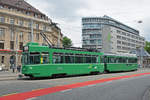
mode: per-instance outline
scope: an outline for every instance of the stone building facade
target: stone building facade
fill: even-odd
[[[0,0],[0,67],[2,64],[5,68],[6,69],[10,69],[10,60],[14,58],[13,57],[17,56],[18,59],[16,64],[19,65],[21,64],[21,57],[23,46],[28,42],[32,41],[32,38],[33,40],[33,42],[37,42],[42,45],[43,43],[46,44],[46,42],[42,37],[40,34],[40,32],[44,32],[49,39],[52,45],[53,45],[57,46],[59,41],[59,46],[62,46],[62,37],[61,30],[56,24],[52,22],[52,20],[48,18],[45,14],[41,13],[40,11],[33,7],[25,1],[23,0]],[[33,39],[32,37],[32,32],[33,33]]]

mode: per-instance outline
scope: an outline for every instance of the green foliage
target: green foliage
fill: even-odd
[[[72,45],[72,40],[65,36],[64,38],[63,36],[63,42],[62,40],[63,46],[63,47],[67,48],[72,46],[73,44]]]
[[[150,55],[150,42],[146,41],[146,44],[144,48]]]

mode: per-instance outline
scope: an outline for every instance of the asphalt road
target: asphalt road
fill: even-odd
[[[51,94],[33,98],[29,99],[30,100],[142,100],[144,97],[144,100],[150,100],[150,99],[148,99],[150,95],[149,91],[150,85],[150,75],[143,75],[145,76],[140,76],[127,79],[116,80],[99,84],[92,85],[83,87],[66,90],[59,92]],[[114,73],[98,75],[74,77],[61,78],[53,79],[47,79],[27,80],[26,79],[20,80],[13,80],[1,81],[0,84],[0,96],[9,95],[11,94],[25,92],[39,89],[52,87],[61,85],[72,84],[80,82],[88,81],[93,80],[101,79],[111,77],[117,77],[126,75],[130,75],[140,73],[150,72],[150,70],[146,70],[141,70],[132,72],[118,73]]]
[[[47,96],[42,96],[34,98],[32,99],[39,100],[150,100],[149,96],[150,82],[150,76],[148,75],[144,76],[143,76],[127,79],[125,79],[108,82],[100,84],[93,85],[79,88],[71,89],[59,92],[53,94],[45,95]]]

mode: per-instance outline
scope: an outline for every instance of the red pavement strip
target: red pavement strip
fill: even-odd
[[[145,75],[149,75],[150,73],[150,72],[148,73],[143,73],[130,75],[117,77],[107,78],[98,80],[90,81],[83,82],[72,84],[60,86],[57,86],[43,89],[31,91],[22,93],[14,94],[0,97],[0,100],[24,100],[36,97],[45,95],[54,93],[70,89],[75,88],[83,87],[85,86],[92,85],[100,83],[108,82],[109,81],[122,79],[135,77]]]

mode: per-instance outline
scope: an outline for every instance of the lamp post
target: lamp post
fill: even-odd
[[[16,69],[18,65],[18,30],[16,28]]]

